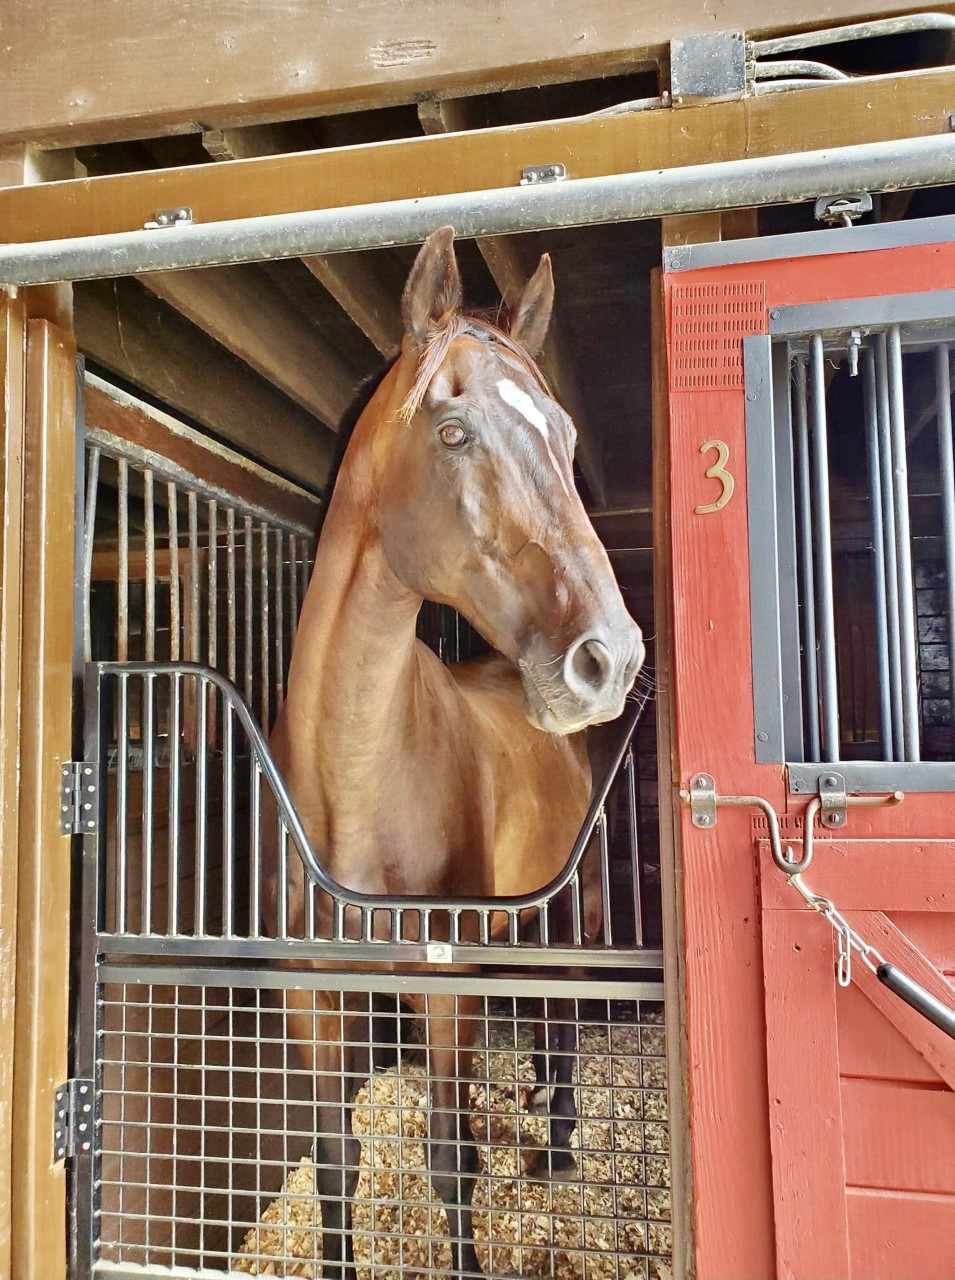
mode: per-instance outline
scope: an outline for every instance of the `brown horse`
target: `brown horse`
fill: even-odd
[[[552,397],[533,359],[544,341],[554,298],[550,261],[545,255],[515,310],[509,333],[460,312],[461,291],[451,228],[442,228],[424,242],[401,300],[406,335],[400,353],[355,425],[326,516],[291,661],[286,700],[272,737],[272,749],[313,846],[333,879],[352,890],[376,894],[457,897],[516,895],[543,888],[563,867],[588,805],[591,784],[582,729],[618,717],[644,657],[641,634],[624,607],[610,564],[579,499],[573,481],[574,426]],[[350,1202],[357,1181],[358,1143],[351,1131],[351,1101],[370,1065],[354,1048],[368,1037],[347,997],[321,991],[289,995],[288,1027],[315,1071],[317,1112],[316,1179],[322,1211],[325,1278],[353,1275]],[[466,1117],[477,997],[431,996],[423,1003],[432,1094],[427,1149],[431,1178],[449,1217],[454,1274],[482,1274],[473,1245],[470,1205],[479,1160]],[[496,656],[447,668],[416,638],[416,619],[424,598],[453,606],[495,647]],[[291,903],[302,903],[302,869],[293,858]]]

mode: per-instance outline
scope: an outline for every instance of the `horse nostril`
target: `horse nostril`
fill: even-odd
[[[599,692],[606,684],[612,675],[613,667],[613,657],[606,645],[594,638],[586,638],[577,642],[568,653],[565,663],[565,679],[569,687],[579,695]]]

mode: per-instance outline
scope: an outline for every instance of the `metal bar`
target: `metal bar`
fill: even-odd
[[[180,784],[182,757],[182,677],[175,671],[170,674],[170,718],[169,731],[170,753],[169,776],[169,824],[167,930],[172,935],[179,934],[180,848],[181,802]]]
[[[218,664],[218,578],[217,555],[218,521],[218,507],[215,499],[208,502],[208,659],[208,665],[215,668]]]
[[[288,935],[288,831],[280,815],[276,814],[278,850],[276,873],[276,894],[277,914],[276,936],[281,939],[286,939]]]
[[[878,190],[937,185],[946,182],[955,164],[955,137],[944,134],[806,152],[518,187],[374,203],[366,205],[177,227],[173,232],[140,231],[5,247],[0,256],[0,283],[21,285],[122,276],[147,272],[334,253],[347,250],[419,243],[438,226],[452,224],[461,238],[660,217],[675,214],[804,201],[849,190]]]
[[[950,366],[950,347],[942,343],[936,350],[936,401],[938,408],[937,422],[940,466],[940,486],[942,507],[946,573],[946,603],[948,622],[949,676],[950,703],[952,707],[953,733],[955,733],[955,459],[953,455],[952,386]]]
[[[894,511],[895,499],[890,422],[887,342],[885,333],[876,336],[874,351],[877,388],[877,419],[883,516],[884,574],[887,608],[889,665],[889,693],[892,716],[892,738],[887,755],[892,760],[904,759],[902,732],[903,712],[900,624],[898,589],[898,560]]]
[[[298,628],[299,606],[299,590],[298,577],[299,571],[298,556],[299,538],[294,534],[289,534],[290,583],[290,618],[289,622],[290,640],[293,647]]]
[[[613,946],[612,906],[611,898],[609,845],[606,806],[601,811],[598,827],[599,848],[601,872],[601,882],[603,925],[603,940],[605,945]]]
[[[194,899],[194,927],[197,935],[201,936],[207,933],[207,853],[208,759],[209,744],[208,723],[208,699],[200,677],[196,683],[197,729],[195,759],[196,778],[195,787],[196,802],[195,811],[195,876]]]
[[[170,661],[177,662],[181,656],[180,580],[177,489],[175,484],[171,482],[167,484],[167,514],[169,534],[170,568]]]
[[[89,662],[92,656],[91,647],[91,600],[92,566],[97,508],[99,474],[101,451],[95,446],[88,449],[87,478],[85,501],[85,510],[83,556],[84,661]]]
[[[908,761],[918,761],[920,757],[917,667],[917,642],[910,532],[901,337],[900,326],[894,325],[888,331],[889,426],[895,489],[894,509],[898,563],[899,617],[901,649],[903,758]]]
[[[237,646],[236,621],[236,559],[235,510],[230,505],[226,510],[227,556],[227,598],[226,602],[227,624],[227,675],[232,682],[236,682]]]
[[[875,602],[880,733],[885,759],[891,758],[893,738],[887,607],[885,576],[884,518],[880,472],[875,356],[871,348],[863,350],[864,399],[866,430],[866,443],[873,554],[873,577]]]
[[[269,579],[268,556],[268,525],[263,521],[260,526],[261,543],[260,578],[261,674],[260,700],[261,706],[260,718],[263,729],[267,732],[270,726],[270,700],[269,677],[270,654],[269,635]]]
[[[779,37],[757,40],[750,43],[750,50],[755,57],[768,56],[843,42],[868,39],[920,31],[955,30],[955,16],[943,13],[922,13],[851,24]]]
[[[128,550],[129,531],[128,510],[128,462],[121,458],[118,463],[118,555],[117,578],[117,659],[122,662],[129,660],[129,573]]]
[[[817,762],[821,757],[816,616],[816,596],[812,528],[811,476],[808,419],[808,394],[806,360],[802,356],[796,358],[794,391],[795,405],[795,460],[798,479],[798,528],[800,559],[800,580],[803,609],[802,626],[804,641],[806,700],[806,725],[809,758]]]
[[[141,932],[148,935],[152,930],[153,866],[153,831],[155,811],[155,693],[154,676],[146,675],[143,681],[143,785],[142,808],[142,884],[141,907]]]
[[[148,468],[143,471],[144,487],[145,521],[145,643],[144,657],[148,661],[155,661],[156,617],[155,528],[154,485],[153,472]]]
[[[245,646],[244,655],[244,694],[246,702],[251,706],[253,695],[253,586],[252,544],[253,540],[251,516],[246,515],[244,521],[244,602],[245,606],[244,627]]]
[[[627,810],[629,843],[631,858],[631,875],[635,929],[635,945],[643,946],[644,935],[639,830],[637,810],[637,787],[638,783],[635,754],[632,745],[628,751],[625,763],[627,796]]]
[[[234,782],[234,713],[230,703],[224,699],[223,712],[223,752],[222,756],[223,820],[223,871],[222,875],[223,935],[231,938],[235,932],[235,805]]]
[[[813,335],[810,344],[810,360],[809,373],[812,392],[812,432],[810,441],[815,553],[815,565],[817,572],[817,606],[819,626],[819,645],[821,700],[821,733],[823,760],[835,762],[839,759],[839,719],[831,535],[831,517],[829,499],[828,429],[825,399],[824,353],[821,335]]]
[[[250,878],[249,938],[256,939],[261,937],[262,875],[261,823],[262,817],[262,799],[261,792],[262,770],[257,756],[254,752],[250,759],[251,783],[250,828],[251,833],[249,874]],[[244,726],[248,733],[248,726]]]
[[[118,685],[117,780],[116,831],[115,925],[117,933],[125,933],[127,928],[128,846],[127,834],[129,741],[128,736],[128,676],[120,675]]]
[[[189,579],[190,617],[189,623],[188,652],[189,660],[195,663],[200,662],[200,609],[198,523],[197,495],[193,489],[188,492]]]
[[[284,647],[284,605],[283,534],[280,528],[275,530],[276,552],[276,573],[274,590],[275,602],[275,700],[276,714],[281,707],[285,696]]]

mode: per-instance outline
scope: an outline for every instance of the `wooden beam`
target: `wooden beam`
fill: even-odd
[[[0,190],[0,222],[8,242],[28,242],[141,228],[158,208],[188,206],[202,222],[515,186],[523,167],[544,161],[564,163],[571,178],[644,171],[950,132],[951,103],[955,100],[955,67],[883,77],[830,83],[738,101],[594,119],[568,120],[278,156]]]
[[[573,366],[560,329],[559,304],[539,362],[558,400],[574,421],[578,432],[577,462],[598,507],[606,505],[606,488],[598,437],[591,424],[573,374]],[[522,258],[516,237],[496,236],[478,238],[476,244],[507,306],[512,309],[517,303],[530,275]],[[419,120],[426,135],[467,131],[469,118],[466,103],[429,98],[418,105]]]
[[[696,0],[679,0],[662,7],[653,0],[607,0],[585,8],[576,0],[550,0],[518,6],[483,5],[470,0],[408,3],[404,0],[370,0],[360,5],[307,4],[284,8],[279,17],[269,0],[214,0],[199,6],[167,0],[158,8],[147,0],[127,0],[122,6],[101,0],[81,10],[63,0],[48,0],[41,10],[30,0],[16,0],[7,7],[0,66],[4,87],[3,131],[9,136],[60,147],[192,129],[198,120],[213,128],[412,102],[429,90],[446,97],[624,73],[660,62],[671,40],[720,28],[760,35],[909,10],[907,0],[891,0],[876,9],[871,0],[804,0],[794,9],[783,0],[726,0],[717,15]]]
[[[327,480],[334,447],[332,434],[314,417],[260,378],[244,363],[131,280],[87,283],[75,289],[75,321],[79,348],[98,363],[204,427],[220,438],[318,493]]]
[[[201,271],[167,272],[137,276],[142,284],[329,427],[334,430],[354,395],[354,379],[335,349],[314,329],[302,324],[256,266],[234,266]]]
[[[398,292],[385,286],[375,268],[373,254],[352,253],[333,255],[313,255],[303,259],[306,266],[380,352],[388,358],[396,354],[401,342],[402,332]],[[203,135],[203,144],[207,152],[217,161],[238,160],[295,150],[296,139],[291,126],[265,125],[240,129],[207,131]]]
[[[30,710],[20,724],[21,785],[18,842],[18,906],[13,1129],[14,1201],[12,1275],[58,1278],[66,1272],[66,1170],[52,1165],[50,1144],[55,1088],[68,1076],[71,876],[69,837],[60,833],[60,766],[71,758],[72,737],[75,478],[75,346],[70,335],[45,320],[30,320],[27,329],[26,428],[24,467],[30,481],[25,493],[23,524],[23,604],[21,668],[21,703]]]

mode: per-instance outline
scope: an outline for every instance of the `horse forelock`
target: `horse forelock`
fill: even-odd
[[[409,423],[421,407],[428,390],[447,357],[452,344],[458,337],[469,336],[478,338],[490,347],[496,345],[502,347],[516,358],[521,367],[529,373],[547,396],[552,397],[550,386],[534,360],[507,332],[483,317],[457,313],[445,324],[434,331],[420,351],[412,387],[399,409],[397,417]]]

